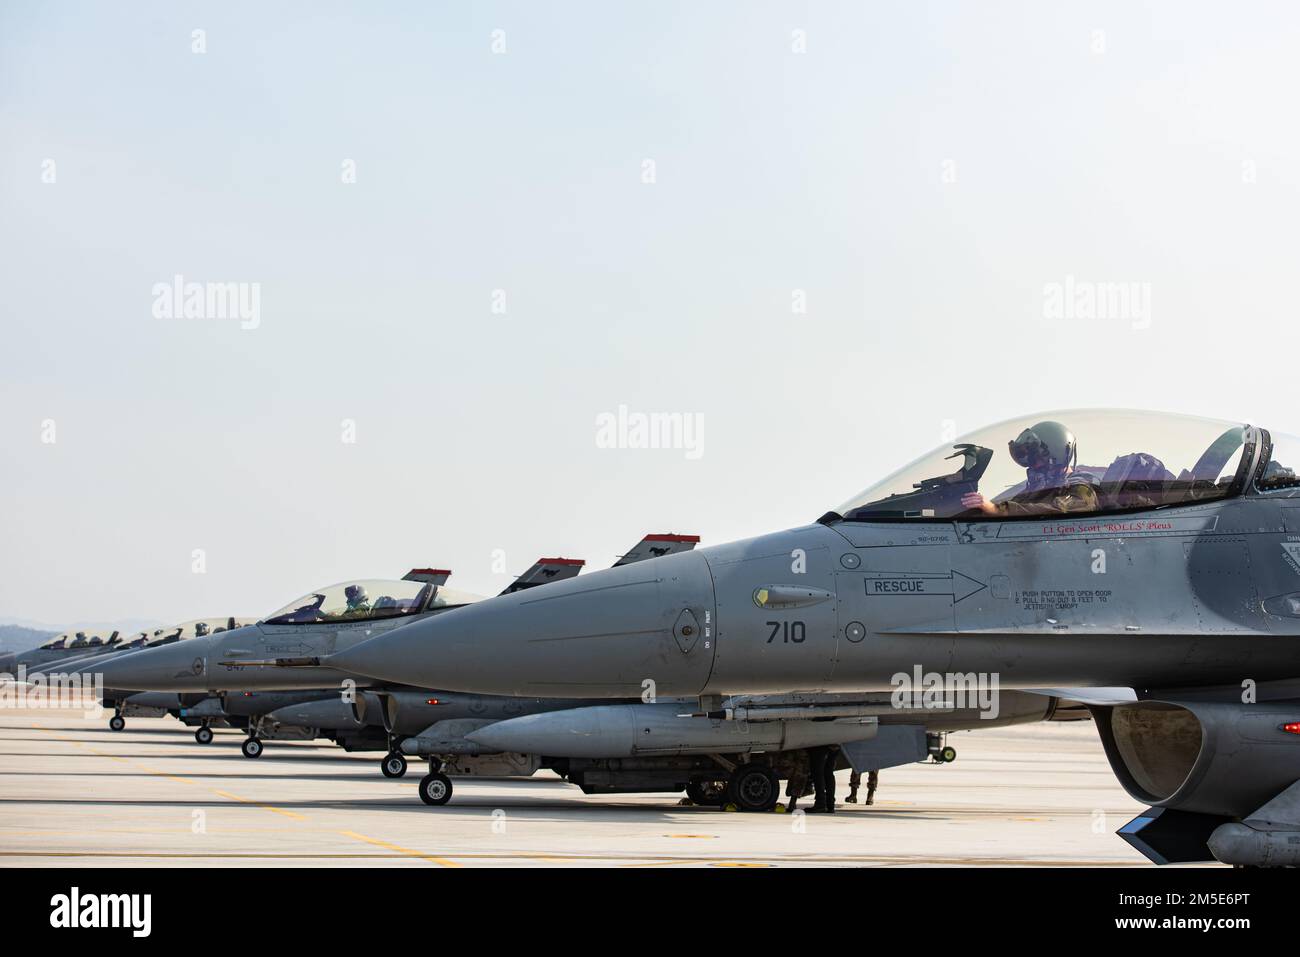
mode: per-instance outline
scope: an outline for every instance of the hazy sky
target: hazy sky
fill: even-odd
[[[1300,342],[1293,289],[1300,216],[1300,8],[1293,4],[720,2],[696,3],[3,3],[0,33],[0,616],[55,621],[265,614],[314,586],[354,577],[396,577],[415,564],[451,567],[459,588],[494,593],[539,555],[570,555],[603,567],[647,531],[698,532],[709,544],[807,522],[956,431],[1041,408],[1131,406],[1212,415],[1300,433],[1293,363]],[[155,285],[185,282],[259,284],[257,328],[230,317],[162,318]],[[597,417],[625,408],[704,424],[690,449],[600,448]],[[1058,319],[1049,290],[1133,282],[1133,316]]]

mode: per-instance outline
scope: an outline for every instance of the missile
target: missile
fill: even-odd
[[[679,755],[783,750],[867,740],[875,736],[879,720],[873,716],[831,720],[726,721],[715,717],[683,714],[682,703],[645,705],[603,705],[528,715],[490,724],[465,735],[467,740],[487,750],[597,759],[653,755]]]

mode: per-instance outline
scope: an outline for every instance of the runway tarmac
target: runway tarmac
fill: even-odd
[[[842,804],[837,815],[744,814],[677,805],[680,794],[588,796],[546,772],[527,780],[456,778],[453,802],[440,809],[421,804],[415,786],[424,769],[415,762],[404,779],[389,780],[379,774],[379,754],[347,754],[329,743],[271,742],[256,761],[240,755],[241,733],[219,729],[212,745],[198,745],[190,730],[171,719],[130,719],[124,732],[108,731],[107,716],[86,719],[78,711],[0,710],[0,866],[392,866],[611,865],[635,867],[810,865],[889,866],[939,865],[1149,866],[1113,832],[1143,808],[1124,793],[1110,772],[1091,722],[1044,724],[951,735],[959,759],[948,765],[916,764],[883,771],[874,807]],[[847,771],[841,772],[839,798],[847,795]]]

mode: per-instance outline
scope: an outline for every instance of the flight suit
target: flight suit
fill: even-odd
[[[1022,495],[996,505],[1001,513],[1010,517],[1094,512],[1100,509],[1098,495],[1090,483],[1084,478],[1068,479],[1064,486],[1053,487]]]

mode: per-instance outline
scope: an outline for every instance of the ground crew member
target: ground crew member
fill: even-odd
[[[835,791],[836,783],[834,774],[839,752],[838,746],[831,745],[809,749],[810,772],[814,786],[814,804],[810,811],[817,813],[835,813]]]

